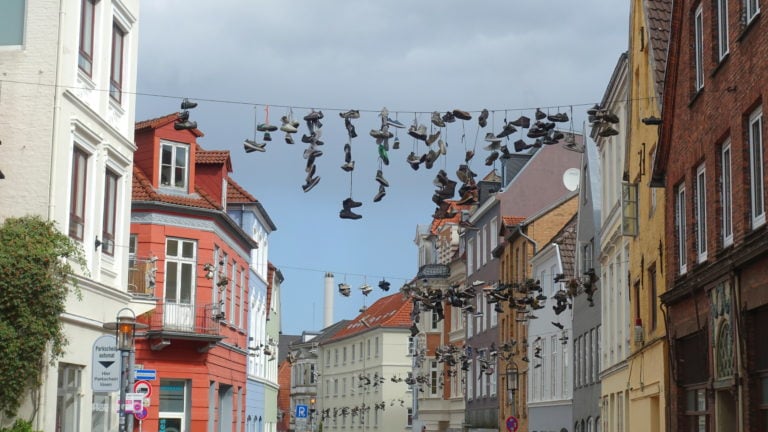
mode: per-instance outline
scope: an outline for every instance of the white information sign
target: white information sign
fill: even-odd
[[[120,369],[121,363],[120,352],[117,348],[116,337],[113,335],[102,335],[94,342],[92,350],[92,386],[93,392],[113,392],[119,390],[120,378]]]

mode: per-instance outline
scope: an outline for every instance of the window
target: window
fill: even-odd
[[[334,351],[334,366],[338,366],[339,362],[339,352],[338,348],[335,348]]]
[[[93,393],[92,399],[91,432],[108,432],[113,421],[114,414],[113,413],[114,409],[112,405],[112,398],[110,393]]]
[[[413,424],[413,412],[412,408],[407,408],[407,426],[412,426]]]
[[[695,76],[695,90],[697,92],[703,88],[704,84],[703,59],[703,23],[702,8],[701,4],[696,9],[694,16],[694,54]]]
[[[718,43],[718,49],[719,59],[721,60],[728,54],[729,48],[728,23],[728,0],[717,0],[717,21]]]
[[[347,361],[347,348],[345,345],[342,350],[342,364],[344,364],[345,365]]]
[[[687,272],[686,257],[686,222],[685,199],[685,185],[682,184],[678,186],[676,193],[675,214],[675,221],[677,237],[677,253],[679,274],[684,274]]]
[[[695,203],[696,207],[695,211],[696,223],[696,237],[697,259],[699,263],[707,260],[707,223],[706,200],[706,171],[704,163],[697,168],[696,179],[696,198]]]
[[[367,354],[367,358],[371,359],[371,340],[369,339],[366,340]]]
[[[325,359],[326,367],[329,367],[330,365],[330,350],[327,350],[326,353]]]
[[[112,256],[114,255],[115,237],[116,230],[115,226],[117,202],[117,193],[118,175],[107,168],[105,177],[104,205],[102,235],[102,253]]]
[[[760,11],[759,0],[745,0],[745,7],[746,17],[747,23],[750,23],[757,15]]]
[[[593,253],[592,251],[593,247],[591,239],[590,242],[583,245],[582,248],[582,273],[587,271],[593,268],[592,262],[593,260]]]
[[[496,217],[493,217],[490,223],[490,248],[492,252],[498,245],[498,221]]]
[[[19,46],[23,45],[25,21],[25,0],[4,0],[0,6],[0,46]]]
[[[470,400],[474,399],[475,395],[474,390],[474,383],[476,375],[474,369],[474,359],[468,359],[468,372],[466,382],[467,389],[466,396],[467,399]]]
[[[474,239],[470,239],[469,241],[468,239],[467,249],[466,254],[467,252],[467,268],[470,270],[474,268],[475,268],[474,244]]]
[[[165,302],[170,303],[189,305],[193,303],[193,286],[196,262],[196,243],[191,240],[185,240],[168,238],[166,246]],[[191,319],[191,314],[182,313],[179,309],[179,317],[187,317]]]
[[[657,273],[655,264],[648,269],[649,288],[648,292],[649,300],[649,319],[648,328],[649,332],[654,331],[657,327],[658,314],[657,296],[658,298],[657,285]]]
[[[694,432],[707,432],[707,409],[706,390],[704,389],[686,390],[686,396],[685,415],[687,419],[688,426],[687,430]]]
[[[87,162],[88,156],[84,151],[75,146],[73,153],[72,170],[70,208],[69,236],[77,240],[83,241],[84,232],[86,200]]]
[[[82,390],[82,367],[70,364],[60,363],[58,369],[57,403],[56,406],[56,425],[55,430],[63,432],[75,432],[80,430],[80,417],[81,399],[80,394]]]
[[[408,337],[408,341],[407,350],[408,348],[407,355],[412,357],[415,353],[415,339],[412,335]],[[362,341],[361,343],[361,359],[362,357]]]
[[[635,236],[638,234],[638,194],[637,184],[622,182],[622,235]]]
[[[431,329],[433,330],[437,330],[438,328],[439,316],[437,310],[433,308],[431,312]]]
[[[748,138],[750,155],[750,170],[751,174],[750,179],[752,229],[765,224],[764,195],[763,183],[764,179],[763,156],[762,131],[762,110],[759,108],[749,116]]]
[[[161,149],[161,163],[160,182],[161,186],[175,187],[186,191],[187,187],[188,147],[184,144],[176,143],[163,142]]]
[[[94,44],[95,10],[97,0],[82,0],[81,10],[79,50],[78,65],[79,69],[89,76],[93,75],[92,74]]]
[[[126,32],[115,23],[113,23],[112,40],[112,50],[110,76],[110,91],[109,93],[112,99],[119,103],[121,102],[123,77],[123,64],[124,44]]]
[[[237,273],[237,263],[233,258],[231,269],[231,276],[229,282],[229,322],[234,326],[236,315],[235,316],[236,309],[236,295]]]
[[[379,342],[379,338],[377,335],[374,340],[374,346],[375,357],[379,357],[380,353]]]
[[[730,140],[723,145],[721,153],[721,198],[722,226],[723,246],[730,246],[733,242],[732,207],[732,189],[731,166],[731,153]]]
[[[438,382],[439,378],[438,365],[438,361],[430,361],[430,380],[429,384],[430,392],[430,396],[434,397],[438,395]]]
[[[238,307],[239,309],[238,313],[239,313],[238,317],[239,327],[245,330],[246,326],[246,322],[244,319],[244,310],[247,304],[245,291],[246,287],[246,282],[245,278],[246,274],[246,270],[241,267],[240,272],[240,286]]]

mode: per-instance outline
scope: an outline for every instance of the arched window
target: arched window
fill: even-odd
[[[733,355],[733,344],[732,333],[729,321],[725,320],[720,325],[717,337],[716,354],[716,374],[717,378],[725,378],[733,376],[734,370]]]
[[[595,432],[595,423],[593,418],[592,417],[588,417],[587,424],[587,432]]]

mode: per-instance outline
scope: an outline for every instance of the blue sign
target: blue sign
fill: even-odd
[[[306,405],[296,405],[296,410],[295,417],[298,418],[307,418],[308,416],[308,406]]]
[[[135,369],[134,372],[134,379],[137,380],[153,381],[157,379],[157,371],[152,369]]]

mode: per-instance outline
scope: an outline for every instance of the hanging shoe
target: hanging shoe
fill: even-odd
[[[347,162],[341,165],[341,169],[345,171],[345,172],[349,172],[353,171],[355,166],[355,162],[353,161],[349,161],[351,162]]]
[[[455,117],[461,120],[471,120],[472,117],[470,113],[468,112],[457,109],[454,109],[452,112]]]
[[[489,115],[489,113],[487,109],[483,109],[480,114],[478,118],[478,123],[481,128],[485,128],[487,124],[487,120]]]
[[[432,168],[434,163],[437,159],[439,157],[439,153],[433,150],[429,150],[426,154],[425,162],[425,166],[428,170]]]
[[[486,166],[491,166],[499,157],[499,153],[498,151],[494,151],[486,158],[485,163]]]
[[[309,182],[305,183],[307,184],[302,185],[302,188],[305,193],[310,191],[312,189],[319,183],[320,179],[319,175],[318,177],[311,178]]]
[[[351,147],[349,143],[346,143],[344,146],[345,157],[344,158],[345,163],[348,163],[352,161],[351,152]]]
[[[344,209],[348,209],[360,207],[362,206],[362,202],[354,201],[351,197],[343,200],[342,204]]]
[[[426,140],[426,145],[430,145],[432,144],[439,138],[441,133],[440,130],[438,130],[433,134],[429,135]]]
[[[378,146],[378,152],[379,156],[384,164],[385,165],[389,165],[388,152],[387,154],[386,146],[382,144]]]
[[[246,153],[250,153],[256,151],[261,152],[265,152],[266,150],[266,143],[257,143],[253,140],[246,139],[245,141],[244,139],[244,148]]]
[[[411,125],[408,131],[408,135],[414,138],[422,141],[426,141],[427,137],[427,131],[425,125],[419,125],[415,124]]]
[[[440,112],[434,111],[431,116],[431,120],[432,124],[436,126],[441,128],[446,126],[445,123],[441,117],[439,113]]]
[[[374,202],[379,202],[386,194],[386,190],[384,186],[382,185],[380,185],[378,193],[374,196],[373,201]]]
[[[272,141],[271,134],[269,132],[265,132],[263,136],[263,140],[268,142]]]
[[[285,136],[285,142],[288,144],[294,144],[294,140],[291,134],[290,133],[286,133]]]
[[[257,131],[264,132],[273,132],[277,130],[277,126],[272,125],[268,123],[263,123],[258,125],[257,126]]]
[[[354,138],[358,136],[357,134],[354,126],[349,118],[348,118],[346,119],[345,120],[345,126],[348,132],[348,136],[351,138]]]
[[[465,162],[467,162],[468,163],[473,157],[475,153],[473,150],[467,150],[465,154]]]
[[[534,127],[530,128],[527,134],[528,138],[539,138],[545,136],[547,133],[547,131],[543,129],[534,126]]]
[[[515,152],[518,152],[531,148],[531,146],[521,139],[514,142],[514,146]]]
[[[394,136],[391,132],[384,130],[376,129],[372,129],[370,132],[370,136],[377,139],[388,139],[394,137]]]
[[[512,157],[512,156],[507,146],[508,145],[504,145],[500,148],[501,154],[500,158],[503,159],[508,159]]]
[[[511,123],[506,123],[503,128],[501,132],[495,137],[499,138],[503,138],[508,136],[517,131],[516,127]]]
[[[400,142],[398,137],[396,136],[395,136],[392,149],[396,150],[400,148]]]
[[[508,123],[514,126],[522,128],[526,128],[526,129],[530,127],[530,118],[527,117],[523,115],[518,118],[518,119]]]
[[[303,118],[303,119],[308,122],[316,122],[323,118],[324,117],[322,111],[320,111],[310,110],[312,111]]]
[[[538,108],[537,107],[535,114],[535,119],[537,120],[541,120],[547,117],[547,114],[543,112]]]
[[[569,116],[565,113],[556,113],[558,114],[548,115],[547,119],[552,122],[565,122],[569,121]]]
[[[405,125],[399,121],[386,117],[385,122],[388,126],[391,126],[397,128],[405,128]]]
[[[345,208],[340,211],[340,213],[339,217],[343,219],[349,219],[356,220],[362,218],[362,215],[354,213],[352,210]]]
[[[356,119],[360,118],[360,115],[359,110],[350,110],[346,112],[341,112],[339,113],[340,117],[344,118],[345,119]]]
[[[295,133],[299,130],[294,126],[290,123],[285,123],[284,122],[280,128],[281,131],[288,133]]]
[[[596,114],[597,112],[601,110],[601,108],[599,104],[595,104],[593,107],[587,110],[587,114],[591,116],[597,115]]]
[[[451,123],[455,122],[456,118],[453,112],[447,111],[442,117],[443,122],[446,123]]]
[[[618,135],[619,133],[617,130],[610,126],[605,126],[607,127],[602,128],[600,132],[597,134],[601,137],[608,137]]]
[[[438,142],[438,153],[442,155],[446,155],[447,153],[447,144],[441,139],[439,139]]]
[[[305,181],[306,183],[310,183],[316,172],[316,166],[313,162],[313,164],[307,166],[305,170],[305,172],[307,172],[306,180]]]
[[[418,170],[421,162],[419,157],[414,153],[416,152],[410,152],[410,153],[406,159],[409,164],[413,170]]]
[[[388,187],[389,185],[388,181],[384,178],[382,170],[377,170],[377,174],[376,175],[375,180],[381,184],[379,185],[385,186],[383,187]]]

